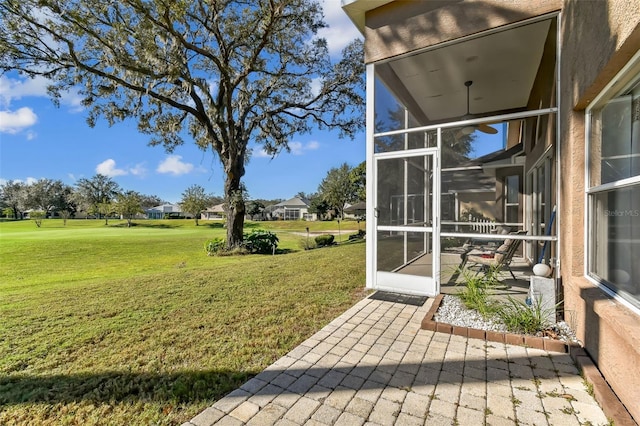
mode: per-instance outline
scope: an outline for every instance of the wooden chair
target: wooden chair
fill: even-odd
[[[511,274],[514,280],[517,279],[510,267],[513,257],[521,245],[523,240],[507,238],[497,249],[490,251],[472,251],[466,254],[464,261],[464,266],[470,269],[478,267],[480,271],[490,268],[501,269],[506,268]],[[525,235],[528,231],[519,231],[508,235]]]

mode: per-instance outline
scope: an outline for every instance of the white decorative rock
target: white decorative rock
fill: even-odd
[[[551,268],[547,265],[542,263],[540,263],[533,266],[533,271],[534,275],[541,277],[547,277],[549,276],[551,272]]]

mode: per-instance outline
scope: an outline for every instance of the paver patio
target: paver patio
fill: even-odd
[[[182,426],[239,425],[509,425],[605,425],[610,423],[587,389],[570,355],[440,333],[420,329],[420,324],[432,302],[430,298],[422,306],[365,298],[241,387],[218,401]]]

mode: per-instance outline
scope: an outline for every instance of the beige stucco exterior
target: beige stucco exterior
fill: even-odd
[[[585,277],[585,128],[585,109],[640,48],[640,8],[635,0],[582,1],[578,0],[466,0],[462,1],[394,1],[366,12],[362,30],[365,37],[365,59],[368,64],[428,47],[439,45],[487,30],[545,14],[559,13],[560,37],[560,86],[557,122],[559,133],[560,196],[558,213],[560,246],[560,280],[563,290],[565,318],[572,326],[609,384],[636,422],[640,422],[640,314],[607,294]]]
[[[562,279],[566,317],[575,322],[576,332],[609,384],[636,421],[640,421],[640,315],[608,296],[585,278],[585,164],[585,107],[601,91],[640,48],[640,9],[635,1],[582,2],[570,1],[563,8],[561,23],[562,42],[560,110],[559,115],[561,134],[561,171],[562,238],[561,243]]]

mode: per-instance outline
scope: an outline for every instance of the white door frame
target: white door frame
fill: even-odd
[[[369,193],[374,205],[371,230],[369,234],[372,246],[371,250],[372,254],[368,259],[372,265],[372,279],[371,288],[402,293],[435,296],[440,293],[440,238],[439,234],[440,190],[440,173],[438,148],[423,148],[382,153],[373,155],[372,168],[371,172],[373,187]],[[431,191],[431,200],[424,199],[424,206],[431,209],[430,216],[432,220],[430,226],[390,225],[378,225],[378,171],[379,163],[385,160],[396,159],[416,158],[423,157],[431,162],[432,177],[429,188],[425,188],[427,195]],[[432,276],[419,276],[387,271],[379,271],[377,263],[378,255],[378,231],[397,232],[411,232],[424,233],[426,247],[430,236],[430,241],[432,261]],[[405,233],[404,252],[404,264],[408,266],[414,259],[408,259],[406,252],[407,241]],[[405,192],[405,215],[407,210],[406,201],[408,196]],[[440,140],[440,131],[438,131],[438,140]],[[407,176],[405,171],[405,189]]]

